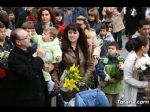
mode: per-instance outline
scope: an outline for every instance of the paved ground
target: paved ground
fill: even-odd
[[[119,51],[119,54],[125,58],[127,57],[128,53],[129,52],[125,49],[125,45],[128,40],[128,36],[127,38],[124,34],[122,37],[123,47],[123,49]]]

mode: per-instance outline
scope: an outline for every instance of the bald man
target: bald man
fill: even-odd
[[[37,57],[33,57],[32,54],[34,53],[32,49],[31,50],[31,45],[30,38],[28,34],[24,29],[19,28],[12,31],[11,36],[11,40],[14,44],[15,46],[14,48],[10,53],[8,60],[8,72],[10,87],[11,87],[10,92],[12,94],[10,98],[10,105],[13,106],[48,106],[48,95],[47,86],[44,79],[42,71],[42,68],[44,63],[42,59],[41,58],[45,53],[46,52],[42,49],[37,49]]]

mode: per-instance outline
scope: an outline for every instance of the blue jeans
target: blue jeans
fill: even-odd
[[[119,47],[120,48],[124,47],[122,45],[122,29],[121,31],[114,33],[113,32],[113,36],[116,42],[118,43]]]
[[[54,82],[51,80],[47,82],[48,87],[48,91],[51,92],[53,89],[55,85],[55,82]]]

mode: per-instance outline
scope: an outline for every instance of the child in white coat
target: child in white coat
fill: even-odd
[[[48,91],[51,92],[54,87],[55,83],[52,81],[50,73],[53,70],[54,66],[54,65],[52,64],[61,62],[62,58],[62,51],[61,51],[59,39],[57,38],[58,32],[59,31],[56,28],[52,27],[49,28],[44,29],[42,36],[41,35],[37,36],[33,36],[32,38],[33,42],[37,43],[37,48],[44,48],[46,50],[46,54],[43,58],[44,62],[45,62],[43,70],[43,72],[45,80],[48,84]],[[36,54],[35,52],[34,57]]]

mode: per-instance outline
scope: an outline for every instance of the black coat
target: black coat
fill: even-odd
[[[96,30],[96,34],[98,35],[101,27],[102,25],[102,23],[101,22],[97,23],[94,21],[91,22],[89,21],[90,28],[92,28]]]
[[[26,21],[26,17],[28,16],[28,12],[24,10],[23,11],[18,17],[16,21],[16,27],[19,28],[20,28],[25,21]]]
[[[131,7],[127,7],[125,16],[124,16],[126,23],[125,22],[126,30],[126,34],[132,35],[138,30],[138,26],[139,20],[141,20],[143,18],[142,13],[142,7]],[[134,8],[135,8],[137,12],[137,15],[133,16],[131,16],[131,10]]]
[[[30,50],[28,50],[28,52],[23,51],[17,47],[15,47],[11,52],[8,59],[8,82],[10,90],[9,93],[11,93],[11,97],[9,96],[13,106],[47,106],[48,104],[48,95],[47,86],[43,76],[42,69],[44,63],[41,58],[37,57],[35,58],[31,55],[34,53]]]

